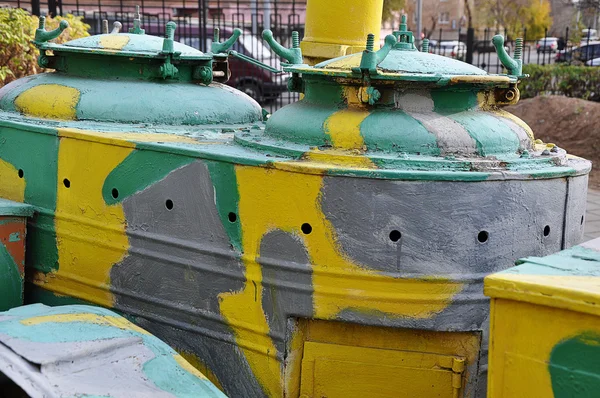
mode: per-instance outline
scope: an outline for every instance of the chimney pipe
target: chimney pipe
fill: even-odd
[[[304,62],[311,65],[333,58],[359,52],[364,50],[367,36],[370,32],[375,35],[375,43],[378,48],[382,20],[383,0],[307,0],[305,36],[301,44],[301,48],[304,56]]]

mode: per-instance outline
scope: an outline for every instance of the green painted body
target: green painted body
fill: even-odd
[[[549,362],[549,371],[551,376],[553,393],[555,398],[592,398],[597,396],[600,389],[600,335],[592,333],[580,335],[562,342],[555,346],[552,352]]]

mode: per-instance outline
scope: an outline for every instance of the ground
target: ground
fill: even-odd
[[[517,105],[504,108],[508,111],[523,119],[532,129],[536,138],[548,143],[553,143],[565,149],[570,153],[593,161],[593,167],[590,177],[590,188],[598,190],[600,186],[600,103],[561,96],[539,96],[532,99],[521,100]]]

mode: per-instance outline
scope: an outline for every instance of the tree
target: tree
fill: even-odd
[[[507,35],[513,38],[522,36],[524,29],[527,29],[527,37],[530,39],[536,39],[542,37],[546,29],[550,28],[552,23],[552,19],[550,15],[550,5],[548,0],[484,0],[480,6],[482,17],[482,22],[489,26],[495,27],[497,31],[505,30]]]
[[[12,8],[0,8],[0,26],[2,26],[2,34],[0,34],[0,87],[18,78],[45,71],[37,65],[38,49],[30,42],[34,39],[35,31],[40,23],[38,17],[32,16],[22,9]],[[46,30],[52,30],[57,28],[61,20],[66,19],[69,23],[69,27],[54,41],[61,43],[80,37],[89,36],[88,31],[90,26],[82,22],[82,17],[75,17],[70,14],[64,17],[46,18]]]
[[[405,8],[406,2],[405,0],[383,0],[383,21],[389,21],[396,17],[399,12]]]

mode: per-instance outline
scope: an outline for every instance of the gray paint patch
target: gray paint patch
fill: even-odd
[[[232,331],[220,313],[218,295],[224,292],[232,292],[242,289],[245,279],[243,266],[236,251],[232,247],[215,205],[215,193],[207,167],[203,162],[198,161],[172,172],[163,180],[124,200],[123,205],[127,221],[127,232],[130,244],[129,254],[121,263],[114,265],[111,271],[112,290],[115,296],[115,307],[126,313],[172,326],[158,330],[157,336],[170,343],[188,328],[194,328],[195,332],[187,335],[199,341],[203,335],[211,344],[192,344],[193,352],[205,361],[211,370],[227,388],[227,393],[233,396],[262,396],[262,391],[251,372],[244,356],[239,353],[235,345]],[[236,390],[244,379],[243,394]],[[167,209],[167,200],[171,201],[173,209]],[[232,367],[239,373],[233,378]],[[217,344],[219,339],[227,344]]]
[[[279,230],[269,232],[263,236],[260,248],[260,256],[258,260],[262,267],[263,281],[263,292],[262,305],[277,348],[283,357],[285,350],[285,342],[284,338],[287,328],[287,318],[295,316],[309,317],[313,314],[312,294],[306,290],[302,291],[281,287],[282,283],[300,285],[310,289],[312,285],[312,275],[308,255],[300,238]],[[280,267],[286,264],[293,264],[293,267]],[[298,268],[303,271],[297,273]]]
[[[468,132],[462,125],[448,117],[439,114],[434,112],[414,112],[406,111],[410,116],[422,123],[427,130],[436,136],[441,155],[452,154],[464,155],[465,156],[478,154],[475,140],[471,136]]]

